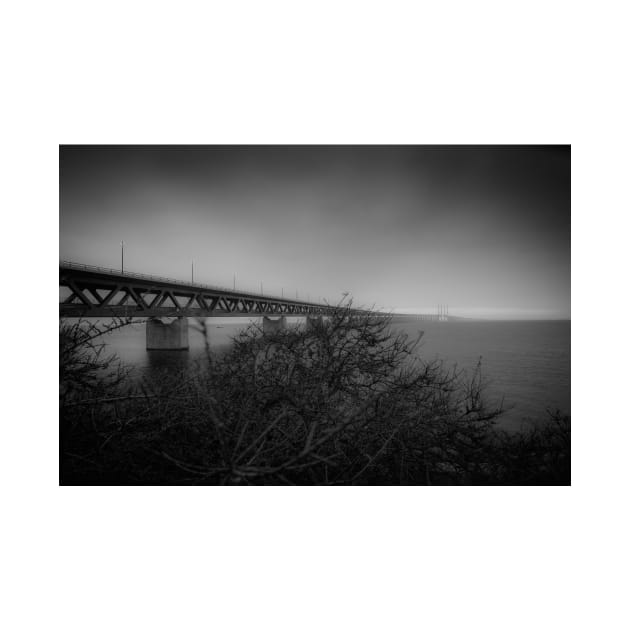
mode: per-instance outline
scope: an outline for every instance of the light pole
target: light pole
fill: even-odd
[[[124,273],[124,241],[121,241],[121,274]]]
[[[234,272],[233,279],[233,290],[237,289],[236,288],[236,275]]]
[[[191,261],[191,283],[194,283],[194,261]]]

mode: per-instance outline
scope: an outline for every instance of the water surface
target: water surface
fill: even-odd
[[[501,423],[506,429],[515,429],[547,416],[546,411],[558,409],[570,415],[570,321],[471,321],[444,322],[420,321],[396,325],[397,329],[403,330],[413,338],[419,330],[425,331],[418,351],[424,359],[441,359],[448,367],[454,364],[470,373],[481,357],[482,371],[487,382],[487,397],[498,404],[503,398],[506,411]],[[145,346],[145,326],[141,322],[116,331],[107,337],[108,346],[127,365],[133,366],[137,374],[189,365],[192,361],[203,360],[205,356],[205,343],[193,320],[189,320],[189,351],[146,351]],[[228,348],[232,337],[249,324],[250,320],[227,318],[209,318],[207,322],[211,352],[218,353]],[[289,318],[289,325],[300,320]]]

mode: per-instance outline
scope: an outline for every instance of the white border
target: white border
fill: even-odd
[[[90,5],[77,2],[15,4],[5,10],[3,48],[6,65],[4,246],[6,339],[3,480],[8,487],[4,498],[4,627],[45,628],[402,628],[627,628],[624,581],[628,557],[624,454],[628,436],[625,406],[618,395],[627,388],[622,363],[628,334],[618,328],[623,312],[626,231],[614,223],[626,197],[627,97],[622,93],[628,55],[621,4],[541,3],[269,2],[265,3],[117,2]],[[341,489],[59,488],[57,476],[56,304],[53,297],[58,251],[58,143],[572,143],[573,239],[574,426],[574,488],[345,488]]]

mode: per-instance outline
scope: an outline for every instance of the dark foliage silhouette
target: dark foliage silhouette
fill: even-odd
[[[62,326],[60,337],[60,386],[61,483],[210,484],[435,484],[570,483],[570,421],[557,415],[545,427],[516,437],[498,431],[494,425],[502,409],[485,405],[480,364],[471,376],[435,361],[425,362],[418,351],[419,337],[412,340],[390,326],[391,318],[378,313],[355,316],[350,300],[338,305],[330,319],[265,335],[258,326],[251,326],[235,338],[230,351],[219,357],[208,354],[203,365],[137,382],[102,354],[102,347],[95,341],[124,321],[105,326],[80,324]],[[198,325],[207,334],[203,320]]]

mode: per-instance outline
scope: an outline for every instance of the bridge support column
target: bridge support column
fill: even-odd
[[[286,329],[286,316],[283,316],[278,319],[273,320],[268,317],[264,316],[263,319],[263,334],[269,334]]]
[[[306,333],[314,329],[323,325],[323,319],[322,315],[318,315],[314,316],[306,316],[306,327],[305,325]]]
[[[146,350],[189,350],[188,331],[188,321],[186,317],[180,317],[169,323],[166,323],[159,319],[153,318],[149,319],[146,323]]]

